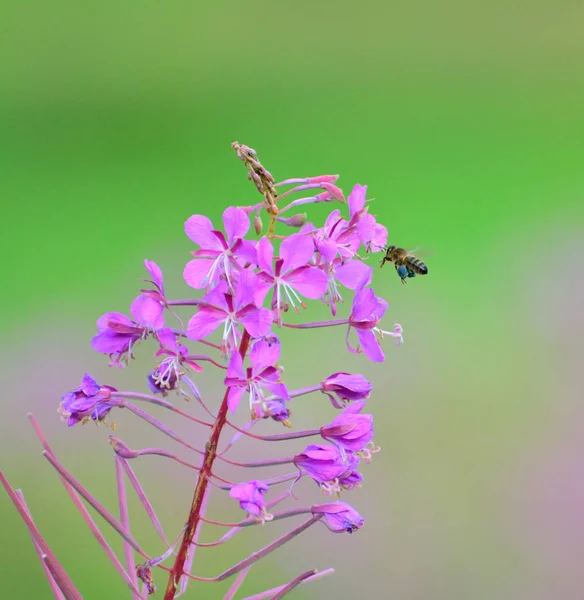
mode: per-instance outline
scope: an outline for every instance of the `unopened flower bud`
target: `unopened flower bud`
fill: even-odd
[[[343,194],[342,190],[338,187],[330,183],[324,182],[321,185],[321,187],[328,191],[331,196],[335,199],[341,202],[345,203],[346,201]]]
[[[126,459],[131,459],[136,458],[140,455],[137,451],[132,450],[121,440],[111,435],[109,437],[109,441],[115,452],[119,456]]]
[[[263,227],[263,223],[259,215],[257,213],[256,215],[253,222],[256,235],[261,235]]]
[[[288,218],[284,217],[277,217],[277,220],[291,227],[299,228],[305,225],[307,221],[307,217],[306,213],[300,213]]]

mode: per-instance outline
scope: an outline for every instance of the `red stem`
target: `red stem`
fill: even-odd
[[[212,472],[212,468],[215,460],[220,436],[227,419],[228,409],[227,403],[229,388],[227,388],[207,442],[201,468],[199,472],[184,535],[173,566],[170,572],[169,579],[163,600],[174,600],[180,579],[183,574],[188,551],[198,524],[202,519],[201,509]],[[245,330],[238,350],[242,358],[247,354],[250,338],[249,333]]]

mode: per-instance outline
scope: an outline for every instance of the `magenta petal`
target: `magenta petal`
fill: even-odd
[[[386,246],[388,237],[388,233],[386,227],[376,222],[374,235],[373,240],[371,246],[371,251],[376,252],[382,250]]]
[[[164,288],[163,283],[163,275],[161,270],[155,262],[145,259],[144,262],[145,267],[152,279],[152,281],[162,292]]]
[[[339,209],[334,209],[328,216],[326,220],[323,228],[326,234],[327,235],[331,235],[331,232],[334,226],[335,228],[335,234],[339,233],[340,229],[338,229],[342,223],[341,213]]]
[[[201,307],[197,313],[189,320],[186,333],[188,338],[192,340],[198,340],[203,339],[218,328],[226,319],[226,316],[224,312],[211,307]]]
[[[110,323],[117,323],[131,327],[134,327],[135,325],[134,321],[127,316],[121,313],[115,312],[108,312],[103,315],[98,319],[96,324],[99,331],[104,331],[110,329]]]
[[[358,400],[350,403],[344,410],[344,414],[358,414],[365,407],[367,403],[363,400]],[[337,416],[333,422],[338,418]]]
[[[357,334],[364,354],[373,362],[384,362],[385,356],[375,335],[371,330],[361,330],[357,329]]]
[[[205,294],[201,300],[201,306],[209,305],[213,307],[218,308],[226,312],[230,310],[228,302],[227,304],[226,296],[230,289],[225,281],[221,280],[221,281],[206,294]]]
[[[93,379],[89,373],[85,373],[82,380],[80,388],[83,393],[87,396],[94,396],[100,391],[100,387],[98,383]]]
[[[247,315],[240,318],[241,322],[252,338],[257,338],[262,337],[270,331],[273,319],[272,311],[266,308],[259,308],[261,309],[254,310]]]
[[[223,251],[223,246],[213,233],[213,226],[211,221],[206,217],[202,215],[192,215],[185,223],[185,233],[193,242],[197,244],[203,249],[211,249],[219,251]]]
[[[243,368],[243,360],[241,356],[236,349],[232,354],[230,360],[227,370],[226,375],[225,385],[235,385],[235,382],[228,383],[227,379],[234,380],[241,380],[245,381],[246,375]]]
[[[348,197],[347,202],[349,206],[350,213],[351,219],[358,211],[362,210],[365,205],[367,189],[367,186],[363,186],[359,184],[356,184],[351,192]]]
[[[327,288],[328,280],[326,274],[317,267],[301,267],[293,272],[287,275],[283,279],[290,285],[300,294],[305,297],[311,299],[318,299],[323,295]]]
[[[241,387],[231,387],[228,392],[228,399],[227,401],[229,410],[233,413],[235,412],[238,406],[245,391],[245,388]]]
[[[153,328],[155,330],[162,328],[164,325],[164,308],[160,303],[149,296],[144,294],[138,296],[131,304],[130,311],[135,320],[142,325]]]
[[[259,241],[256,247],[257,255],[257,262],[259,267],[268,274],[273,275],[273,258],[274,252],[273,247],[270,241],[266,237],[262,237]]]
[[[286,385],[282,383],[275,383],[267,381],[261,383],[265,388],[269,390],[271,394],[272,394],[278,398],[288,401],[290,400],[289,394]]]
[[[168,328],[164,328],[157,332],[157,336],[160,346],[168,349],[174,352],[178,352],[176,337],[174,333]]]
[[[337,248],[337,243],[331,239],[329,238],[317,243],[317,249],[320,254],[324,257],[326,261],[331,262],[336,256],[338,251]]]
[[[257,307],[261,307],[264,303],[266,297],[270,290],[273,288],[274,282],[270,275],[262,274],[258,279],[254,291],[254,302]]]
[[[250,227],[249,219],[244,210],[234,207],[228,207],[223,214],[223,220],[225,231],[227,235],[229,246],[231,246],[237,237],[243,238],[247,233]]]
[[[335,269],[335,277],[342,285],[352,290],[368,285],[371,281],[373,268],[358,260],[351,260]]]
[[[357,231],[360,241],[366,244],[370,242],[374,238],[375,234],[376,226],[376,221],[374,216],[369,214],[364,214],[358,221],[357,226]]]
[[[237,248],[233,248],[232,252],[237,261],[240,266],[245,268],[247,264],[256,266],[258,261],[257,256],[257,249],[256,251],[257,242],[250,240],[240,240],[240,243],[237,244]]]
[[[250,360],[255,374],[259,373],[269,366],[273,366],[279,360],[280,354],[280,343],[274,343],[272,344],[267,341],[262,339],[255,342],[250,353]]]
[[[198,259],[194,259],[188,262],[184,268],[183,275],[186,283],[190,286],[196,289],[203,289],[209,284],[208,277],[209,272],[213,265],[214,261],[213,259],[207,259],[202,258]]]
[[[91,341],[91,345],[93,349],[104,354],[110,354],[121,353],[127,351],[131,343],[137,339],[139,339],[139,336],[132,336],[125,334],[119,334],[109,331],[102,331],[93,337]]]
[[[302,266],[308,265],[314,254],[314,242],[311,236],[307,236],[297,233],[283,240],[280,247],[279,256],[283,260],[282,273],[286,273],[294,270]]]
[[[243,307],[250,304],[255,303],[254,295],[256,284],[258,280],[257,276],[254,274],[252,269],[245,269],[240,272],[235,292],[235,296],[233,302],[234,309],[237,311]]]
[[[375,310],[377,306],[376,298],[374,292],[371,288],[364,288],[355,294],[353,302],[353,308],[351,316],[351,321],[364,321],[370,318],[370,317]]]

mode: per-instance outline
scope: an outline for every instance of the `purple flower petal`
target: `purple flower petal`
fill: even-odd
[[[155,262],[145,259],[144,264],[146,269],[149,273],[152,278],[152,282],[159,288],[162,293],[164,292],[163,279],[163,275],[161,270]]]
[[[99,331],[105,331],[111,329],[111,323],[126,325],[133,328],[136,325],[135,322],[126,315],[116,312],[108,312],[103,315],[97,320],[96,324]]]
[[[324,257],[327,262],[332,262],[336,256],[338,251],[337,244],[334,240],[328,238],[321,241],[317,242],[317,249],[320,254]]]
[[[373,269],[360,260],[350,260],[335,269],[335,276],[340,283],[349,289],[354,290],[368,285],[371,281]]]
[[[242,268],[246,268],[247,265],[256,265],[258,261],[257,256],[257,249],[256,251],[257,242],[249,240],[238,240],[232,249],[232,255],[236,258],[238,263]]]
[[[93,379],[89,373],[85,373],[82,379],[81,385],[79,389],[87,396],[93,396],[98,393],[100,389],[100,385]]]
[[[162,328],[164,325],[164,308],[158,301],[147,295],[143,294],[136,297],[130,308],[130,312],[137,322],[144,326],[153,328],[155,330]]]
[[[223,222],[229,245],[230,247],[232,245],[237,237],[242,238],[246,235],[250,227],[249,219],[246,213],[242,209],[234,207],[228,207],[223,214]]]
[[[375,335],[371,330],[361,330],[357,329],[357,334],[364,354],[373,362],[384,362],[385,356]]]
[[[227,370],[226,375],[225,385],[233,385],[233,383],[228,383],[227,379],[228,380],[239,380],[244,382],[243,384],[245,386],[246,374],[243,368],[243,360],[241,356],[236,349],[232,354],[230,360]]]
[[[191,287],[198,289],[204,289],[209,283],[208,278],[209,272],[215,261],[211,259],[200,258],[191,260],[186,264],[183,272],[183,276],[186,283]]]
[[[213,233],[213,226],[211,221],[206,217],[202,215],[192,215],[185,223],[185,233],[193,242],[197,244],[203,249],[211,249],[219,251],[223,251],[223,246],[218,239]]]
[[[283,261],[282,269],[282,273],[286,273],[303,266],[307,265],[311,260],[314,254],[314,243],[311,237],[296,233],[283,240],[280,247],[279,256]]]
[[[270,331],[273,319],[273,314],[271,310],[264,308],[254,310],[245,316],[240,316],[240,321],[248,332],[252,338],[257,338],[262,337]]]
[[[261,339],[254,343],[250,355],[250,361],[253,367],[254,373],[259,373],[268,367],[274,365],[278,362],[280,355],[280,344],[271,344],[265,340]]]
[[[168,328],[163,328],[157,332],[157,336],[160,346],[166,348],[171,351],[176,353],[178,350],[176,337],[174,333]]]
[[[218,328],[226,319],[226,316],[224,312],[212,307],[200,307],[198,312],[189,320],[186,333],[188,338],[192,340],[199,340],[203,339]]]
[[[366,200],[367,186],[356,184],[351,192],[348,197],[347,202],[349,206],[350,214],[351,218],[358,212],[364,208]]]
[[[255,304],[254,294],[258,281],[258,277],[254,274],[252,269],[244,269],[239,275],[234,297],[233,304],[236,311],[249,304]]]
[[[290,273],[283,278],[286,282],[300,294],[305,297],[311,299],[317,299],[321,297],[327,289],[328,279],[326,274],[317,267],[307,267],[301,267]]]
[[[257,254],[257,258],[258,266],[264,271],[270,275],[273,275],[273,260],[274,252],[273,247],[270,241],[266,237],[262,237],[259,241],[256,247]]]
[[[227,400],[229,410],[233,413],[235,412],[241,401],[241,399],[246,389],[242,387],[231,387],[228,392],[228,402]]]

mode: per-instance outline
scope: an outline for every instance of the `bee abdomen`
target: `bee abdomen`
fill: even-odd
[[[415,257],[411,256],[406,258],[406,261],[411,270],[420,275],[424,275],[428,273],[428,269],[425,263]]]

